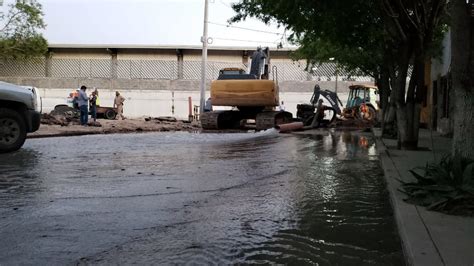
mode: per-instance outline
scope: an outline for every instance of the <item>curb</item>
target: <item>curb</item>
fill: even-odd
[[[403,194],[398,189],[401,185],[398,180],[403,180],[400,173],[396,167],[387,149],[380,136],[380,132],[377,132],[377,129],[373,129],[372,132],[376,140],[376,147],[380,160],[390,197],[390,201],[392,206],[397,226],[401,241],[403,252],[405,256],[405,261],[407,265],[445,265],[437,249],[434,244],[430,234],[419,212],[418,206],[403,202]]]

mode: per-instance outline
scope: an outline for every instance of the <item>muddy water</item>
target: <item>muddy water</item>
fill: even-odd
[[[190,262],[198,264],[269,263],[338,265],[370,264],[379,265],[403,265],[401,248],[381,171],[372,140],[369,136],[348,132],[322,132],[318,134],[279,135],[269,131],[264,133],[220,134],[162,133],[126,135],[89,136],[28,140],[24,148],[13,154],[0,156],[0,264],[54,264],[77,263],[128,264],[133,262],[141,264],[182,264]]]

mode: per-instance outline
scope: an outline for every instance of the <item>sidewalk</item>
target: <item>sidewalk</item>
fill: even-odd
[[[414,180],[409,170],[418,166],[424,166],[428,161],[438,160],[445,154],[449,153],[451,148],[451,139],[441,136],[434,131],[432,137],[429,130],[420,129],[419,142],[420,151],[404,151],[396,149],[396,140],[380,139],[381,131],[374,128],[374,133],[377,139],[377,148],[384,172],[399,232],[401,238],[407,264],[412,265],[474,265],[474,218],[454,216],[428,211],[424,207],[408,204],[402,200],[407,197],[398,190],[400,186],[399,180]],[[431,151],[423,151],[427,148]],[[434,150],[432,144],[434,142]]]

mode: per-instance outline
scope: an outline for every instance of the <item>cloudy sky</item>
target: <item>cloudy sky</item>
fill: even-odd
[[[43,6],[44,16],[47,28],[44,34],[50,43],[55,44],[127,44],[150,45],[201,45],[200,40],[203,30],[204,0],[38,0]],[[284,29],[274,26],[268,26],[256,20],[252,19],[226,27],[227,20],[235,14],[229,5],[236,0],[209,0],[209,36],[213,38],[213,46],[243,46],[247,47],[260,46],[276,46],[283,38]],[[15,0],[4,0],[4,11],[7,5]]]

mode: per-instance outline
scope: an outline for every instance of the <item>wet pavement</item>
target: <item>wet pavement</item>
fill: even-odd
[[[352,132],[330,132],[290,134],[277,134],[272,130],[262,133],[215,134],[165,133],[114,135],[98,135],[27,140],[23,149],[15,153],[0,155],[0,264],[182,264],[190,262],[199,264],[262,263],[341,265],[367,264],[404,265],[403,255],[381,169],[371,136]]]

